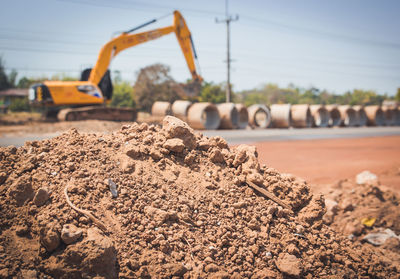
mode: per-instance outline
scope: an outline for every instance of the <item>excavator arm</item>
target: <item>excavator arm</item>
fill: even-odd
[[[88,81],[98,85],[99,83],[106,72],[112,59],[122,51],[128,48],[156,39],[174,32],[176,36],[192,76],[193,80],[201,82],[202,78],[197,73],[194,60],[196,55],[191,38],[191,34],[182,15],[178,11],[174,11],[174,16],[173,25],[166,27],[140,33],[130,34],[129,32],[125,32],[111,40],[111,41],[104,45],[99,54],[97,62],[90,74]]]

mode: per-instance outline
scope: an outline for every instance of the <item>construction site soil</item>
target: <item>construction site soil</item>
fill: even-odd
[[[222,137],[207,138],[195,132],[183,122],[173,117],[165,117],[162,127],[145,124],[123,125],[120,130],[106,135],[84,134],[73,129],[53,139],[29,142],[19,148],[12,147],[0,148],[0,278],[16,277],[25,278],[177,278],[400,278],[399,244],[397,238],[388,239],[383,246],[374,246],[362,240],[363,235],[379,228],[390,228],[399,235],[399,197],[377,182],[359,185],[351,181],[342,181],[326,193],[330,201],[326,203],[322,194],[314,194],[304,180],[259,164],[256,147],[244,145],[230,147]],[[372,226],[360,226],[360,218],[377,218]]]

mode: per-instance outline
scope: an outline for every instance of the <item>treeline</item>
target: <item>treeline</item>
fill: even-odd
[[[150,111],[152,104],[156,101],[165,101],[172,102],[179,99],[184,99],[196,102],[205,102],[220,103],[225,102],[225,83],[217,84],[210,82],[203,82],[201,85],[188,81],[184,83],[179,83],[174,80],[170,74],[170,68],[162,64],[154,64],[143,68],[138,72],[135,83],[131,84],[121,78],[120,72],[116,71],[112,72],[114,92],[110,105],[116,107],[135,107],[141,111]],[[366,105],[381,104],[383,100],[394,99],[400,102],[400,87],[396,96],[391,97],[386,94],[381,95],[372,90],[364,90],[356,89],[340,94],[335,94],[325,90],[321,90],[317,88],[300,88],[292,84],[282,88],[275,84],[270,83],[258,88],[233,93],[233,102],[239,103],[243,103],[247,106],[257,103],[269,105],[277,103],[305,104],[333,104]],[[48,80],[76,80],[76,78],[64,75],[56,75],[49,78],[44,77],[38,78],[33,78],[23,77],[17,80],[18,73],[13,70],[7,75],[4,69],[4,64],[0,56],[0,90],[11,88],[29,88],[32,84]],[[26,109],[28,103],[25,99],[23,107]]]
[[[247,105],[250,105],[256,103],[261,103],[269,105],[279,103],[304,104],[339,104],[346,105],[344,104],[353,105],[380,105],[384,100],[395,99],[395,97],[388,96],[387,94],[381,95],[372,90],[367,90],[355,89],[352,91],[348,91],[343,94],[335,94],[325,90],[321,90],[315,87],[307,88],[301,88],[291,84],[288,87],[282,88],[275,84],[270,83],[265,85],[258,89],[248,90],[236,93],[237,100]],[[399,87],[396,97],[400,102],[400,89]]]

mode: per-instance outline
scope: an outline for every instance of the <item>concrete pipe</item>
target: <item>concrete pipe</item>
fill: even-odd
[[[271,118],[272,126],[276,128],[289,128],[291,125],[291,105],[289,104],[274,104],[272,105],[271,106]]]
[[[385,121],[385,125],[387,126],[391,126],[394,125],[395,119],[395,113],[393,107],[389,106],[382,106],[381,108],[384,114]]]
[[[168,115],[171,115],[171,105],[169,102],[157,101],[153,103],[153,104],[151,112],[152,116],[156,116],[161,117]]]
[[[356,113],[357,125],[361,127],[367,125],[367,120],[368,120],[363,106],[359,105],[357,105],[352,107],[355,111]]]
[[[330,115],[328,110],[322,105],[317,105],[310,105],[310,111],[313,118],[313,126],[316,127],[328,127],[329,125]]]
[[[309,106],[308,104],[297,104],[291,106],[291,126],[295,127],[296,128],[308,128],[312,126],[313,122],[313,121]]]
[[[239,116],[238,112],[234,103],[222,103],[217,105],[217,108],[221,119],[219,128],[222,129],[236,129],[238,125],[239,117]]]
[[[192,105],[192,102],[184,100],[176,100],[172,105],[171,109],[172,111],[172,115],[184,121],[187,121],[187,116],[189,107]]]
[[[237,104],[235,105],[239,115],[238,128],[240,129],[244,129],[248,126],[249,120],[249,116],[248,111],[245,105],[241,104]]]
[[[188,123],[192,128],[202,130],[212,130],[217,129],[220,125],[220,118],[219,113],[217,108],[214,104],[210,103],[195,103],[188,109],[188,113],[187,120],[188,118]]]
[[[337,105],[327,105],[326,108],[328,111],[330,115],[329,126],[333,127],[338,126],[340,126],[341,122],[341,114],[339,110]]]
[[[341,116],[341,126],[352,127],[357,126],[358,123],[356,113],[354,109],[351,106],[347,105],[342,105],[337,107],[340,112]]]
[[[269,109],[265,105],[259,104],[254,104],[249,107],[248,108],[249,120],[249,124],[254,127],[262,128],[266,128],[270,126],[271,120],[271,114]]]
[[[372,105],[370,106],[366,106],[364,109],[367,116],[367,125],[370,126],[381,126],[385,125],[385,117],[383,112],[380,106],[376,105]]]

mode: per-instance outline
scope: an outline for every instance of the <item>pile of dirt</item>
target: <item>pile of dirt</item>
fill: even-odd
[[[99,276],[110,278],[276,278],[296,277],[313,278],[395,277],[400,270],[398,264],[383,256],[376,256],[370,248],[351,241],[336,233],[323,222],[325,204],[323,196],[312,194],[306,182],[289,175],[280,174],[274,169],[259,165],[255,148],[243,145],[230,149],[225,140],[219,137],[208,138],[196,133],[185,123],[169,115],[164,120],[162,129],[148,124],[124,126],[119,131],[109,135],[79,134],[75,129],[53,139],[26,143],[22,148],[9,147],[0,149],[0,277],[21,276],[25,278],[44,278],[48,276],[60,278],[87,278]]]
[[[383,185],[380,185],[378,179],[365,181],[365,183],[359,184],[353,180],[349,179],[340,181],[331,187],[328,193],[325,194],[326,200],[327,213],[324,217],[325,222],[329,225],[336,231],[343,234],[353,241],[364,245],[374,249],[377,254],[383,254],[391,258],[395,261],[400,262],[400,238],[396,237],[400,235],[400,197],[395,193]],[[374,241],[368,241],[369,236],[380,234],[385,235],[388,228],[394,236],[381,243]]]

